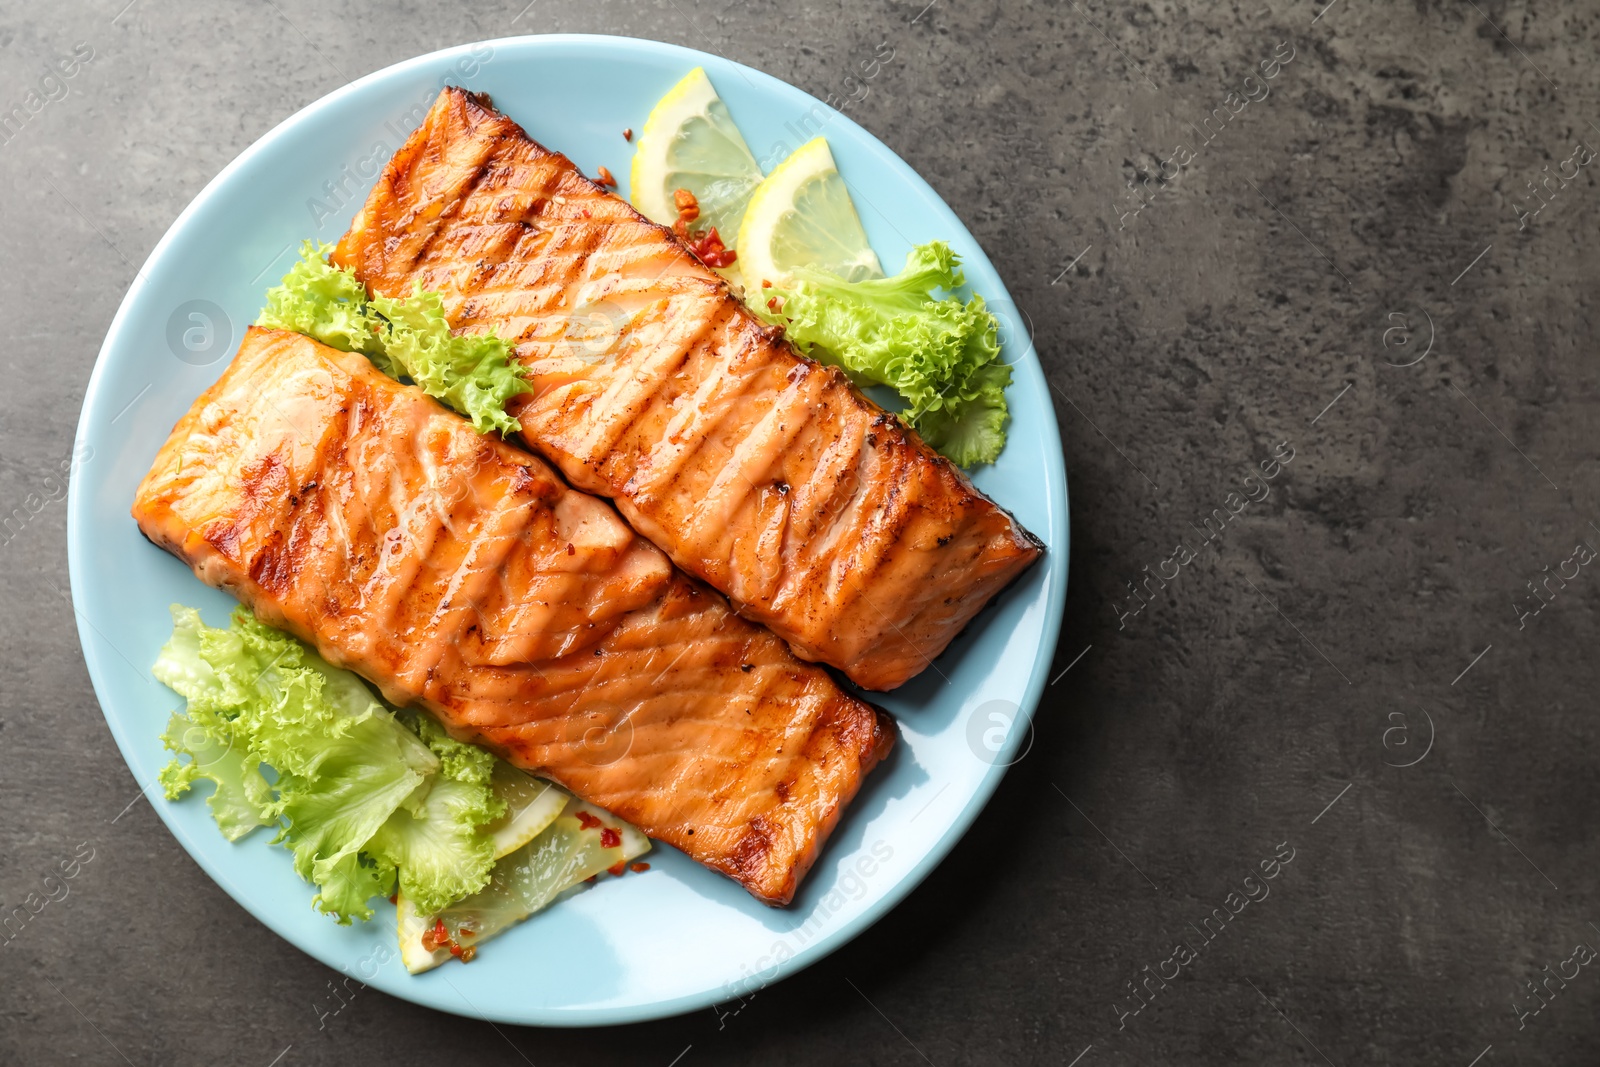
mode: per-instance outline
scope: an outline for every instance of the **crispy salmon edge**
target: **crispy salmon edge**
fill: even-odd
[[[855,788],[848,796],[842,796],[831,817],[818,822],[811,849],[806,855],[797,856],[779,890],[770,896],[758,893],[752,884],[731,871],[723,872],[746,888],[753,896],[772,907],[787,907],[792,903],[798,889],[826,848],[845,812],[857,799],[870,774],[890,758],[896,748],[898,729],[893,717],[883,708],[855,696],[840,686],[840,691],[846,700],[869,711],[872,717],[871,744],[855,750],[859,755],[860,765]],[[746,836],[746,841],[756,842],[760,840],[759,831]],[[759,851],[765,854],[764,844]]]

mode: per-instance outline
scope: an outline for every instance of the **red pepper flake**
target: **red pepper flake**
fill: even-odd
[[[592,829],[601,825],[601,820],[588,812],[580,810],[576,814],[577,819],[583,829]]]
[[[624,874],[626,867],[625,861],[620,861],[608,868],[608,873],[615,877],[619,877]]]
[[[772,288],[772,284],[770,280],[763,280],[760,287],[764,289],[768,288]]]
[[[699,217],[699,207],[697,197],[690,191],[683,188],[674,190],[674,202],[679,214],[672,228],[677,235],[686,241],[691,239],[688,229],[688,224]]]
[[[727,268],[737,261],[737,252],[726,248],[715,227],[708,231],[694,236],[691,246],[692,251],[707,265],[714,268]]]
[[[611,171],[606,166],[602,165],[598,167],[598,181],[600,185],[611,187],[616,187],[617,182]]]
[[[436,917],[434,926],[425,931],[420,938],[420,943],[424,950],[431,953],[440,949],[446,949],[451,956],[460,960],[464,963],[470,962],[475,956],[477,951],[476,947],[463,946],[457,941],[451,938],[442,918]],[[462,923],[461,934],[467,937],[473,936],[474,928],[468,923]]]
[[[699,218],[700,208],[695,194],[684,188],[674,190],[674,202],[679,214],[672,228],[677,235],[688,243],[697,256],[710,267],[723,268],[733,265],[737,258],[736,252],[726,248],[715,227],[703,232],[689,230],[688,224]]]
[[[569,556],[575,555],[575,548],[573,544],[569,542],[566,547],[566,551]]]
[[[591,217],[589,210],[586,207],[580,210],[581,217],[588,219]]]
[[[600,839],[602,847],[610,849],[619,847],[621,843],[621,836],[619,831],[613,828],[608,827],[602,830]]]
[[[630,127],[623,130],[623,136],[626,141],[631,142],[633,135],[633,131]]]
[[[436,919],[434,926],[423,934],[420,940],[421,944],[425,951],[432,952],[451,943],[448,931],[441,917]]]
[[[629,869],[636,873],[641,873],[650,870],[650,864],[646,862],[636,862],[630,865]]]
[[[768,308],[775,313],[781,312],[782,304],[781,299],[775,297],[768,299],[767,304]]]
[[[388,899],[391,904],[397,904],[397,893],[395,894],[391,894]]]

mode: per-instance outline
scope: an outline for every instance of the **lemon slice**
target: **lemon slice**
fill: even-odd
[[[567,794],[550,783],[527,774],[502,760],[496,760],[492,776],[492,788],[496,796],[507,802],[507,813],[486,827],[495,846],[494,857],[499,859],[520,848],[537,836],[560,815],[568,799]]]
[[[830,271],[852,281],[883,276],[880,262],[869,245],[846,184],[839,173],[825,138],[818,137],[802,146],[774,170],[751,195],[738,236],[738,258],[747,292],[758,292],[763,281],[779,283],[787,279],[796,266]]]
[[[648,851],[651,843],[640,831],[596,807],[553,788],[549,791],[563,798],[564,810],[539,834],[496,864],[489,885],[473,896],[454,903],[433,917],[420,914],[403,892],[397,895],[397,932],[401,961],[413,975],[437,966],[451,958],[449,948],[431,947],[423,936],[442,922],[448,939],[464,949],[477,947],[551,904],[565,892],[617,864],[627,862]],[[616,830],[618,844],[607,848],[601,826]]]
[[[708,230],[714,226],[726,245],[732,246],[750,195],[762,179],[761,170],[703,69],[695,67],[657,103],[642,128],[631,167],[631,191],[635,208],[653,221],[670,226],[680,217],[673,193],[681,187],[693,193],[699,202],[700,216],[689,225],[692,230]]]

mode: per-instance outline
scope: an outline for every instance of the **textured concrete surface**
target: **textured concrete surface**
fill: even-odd
[[[64,863],[77,874],[0,952],[0,1062],[20,1064],[675,1063],[1078,1064],[1578,1064],[1600,1057],[1600,967],[1583,964],[1600,940],[1594,700],[1600,583],[1575,546],[1600,543],[1595,485],[1600,386],[1591,350],[1599,194],[1586,145],[1600,147],[1593,2],[1274,0],[1264,3],[709,3],[229,4],[70,2],[0,8],[0,106],[24,103],[51,61],[81,44],[93,53],[0,150],[5,389],[0,390],[0,512],[42,502],[0,545],[0,907],[9,913]],[[59,477],[96,349],[140,261],[203,183],[281,118],[353,77],[436,47],[513,32],[619,32],[717,50],[826,97],[882,44],[894,52],[850,112],[925,175],[983,242],[1028,316],[1055,392],[1074,502],[1071,601],[1035,743],[961,847],[900,909],[844,951],[732,1010],[603,1032],[497,1029],[365,993],[319,1026],[331,973],[276,938],[214,887],[158,822],[116,753],[81,662],[67,590]],[[1217,908],[1239,912],[1212,941],[1199,928]]]

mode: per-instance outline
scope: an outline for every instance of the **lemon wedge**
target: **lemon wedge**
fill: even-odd
[[[751,194],[738,237],[738,262],[747,292],[758,292],[763,281],[781,283],[796,266],[830,271],[852,281],[883,276],[879,260],[869,245],[846,184],[837,169],[826,140],[819,137],[804,144],[775,169]]]
[[[527,774],[502,760],[496,760],[492,775],[492,788],[495,794],[507,803],[507,812],[485,828],[494,844],[494,858],[499,859],[519,849],[541,833],[561,814],[568,800],[567,794],[550,783]]]
[[[653,221],[670,227],[680,215],[673,194],[680,187],[694,194],[699,203],[699,217],[689,225],[694,231],[716,228],[726,245],[734,240],[751,193],[762,180],[761,170],[703,69],[697,66],[673,87],[653,108],[640,132],[631,170],[631,191],[635,208]]]
[[[432,917],[419,913],[403,892],[397,895],[397,932],[401,961],[410,973],[421,973],[449,960],[453,952],[423,937],[443,924],[446,937],[470,958],[479,946],[554,902],[561,894],[620,863],[625,863],[648,851],[651,843],[640,831],[596,807],[551,786],[550,793],[563,799],[563,810],[538,835],[497,862],[488,885],[476,895],[454,903]],[[601,826],[610,827],[617,833],[617,844],[607,848]]]

